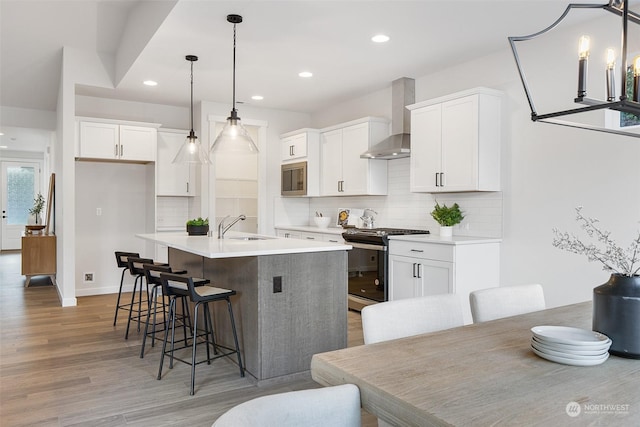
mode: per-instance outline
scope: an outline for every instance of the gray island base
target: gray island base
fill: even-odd
[[[169,261],[173,268],[187,270],[191,275],[210,279],[214,286],[235,290],[237,294],[232,301],[243,359],[246,371],[258,381],[269,380],[301,374],[309,375],[311,358],[315,354],[347,347],[347,252],[343,250],[222,258],[210,258],[169,247]],[[233,343],[226,307],[222,304],[212,305],[217,340],[226,345]]]

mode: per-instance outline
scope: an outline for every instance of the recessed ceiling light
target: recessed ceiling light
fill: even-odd
[[[303,71],[303,72],[298,73],[299,77],[305,78],[309,78],[313,76],[313,73],[312,73],[308,71]]]
[[[374,36],[370,39],[374,42],[378,43],[382,43],[386,42],[390,40],[389,36],[387,36],[383,34],[379,34]]]
[[[1,132],[0,131],[0,136],[3,136],[5,134]]]
[[[5,145],[0,145],[0,149],[6,149],[9,147]]]
[[[151,80],[146,80],[142,83],[145,85],[150,86],[156,86],[159,84],[155,81]]]
[[[263,100],[264,98],[263,96],[259,95],[255,95],[251,97],[254,100]]]

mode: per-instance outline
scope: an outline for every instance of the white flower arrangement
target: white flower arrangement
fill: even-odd
[[[553,246],[573,253],[586,255],[589,261],[597,261],[602,263],[604,270],[630,277],[640,274],[640,230],[637,236],[626,250],[618,246],[610,237],[610,232],[599,228],[597,219],[586,217],[581,213],[582,207],[575,208],[577,215],[576,220],[580,223],[582,228],[590,238],[594,238],[603,244],[598,248],[595,244],[585,244],[581,242],[579,238],[572,234],[560,232],[556,227],[553,230],[555,237],[553,241]]]

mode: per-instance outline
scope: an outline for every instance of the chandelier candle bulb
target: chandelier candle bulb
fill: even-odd
[[[589,49],[590,39],[587,35],[582,35],[579,40],[579,64],[578,87],[578,91],[577,95],[581,98],[586,96],[587,65],[587,61],[589,56]]]
[[[640,102],[640,55],[634,58],[633,65],[634,63],[633,70],[633,101]]]
[[[607,97],[607,101],[611,102],[615,100],[615,81],[614,77],[615,57],[615,51],[610,48],[607,51],[607,56],[606,63],[607,61],[606,71]]]

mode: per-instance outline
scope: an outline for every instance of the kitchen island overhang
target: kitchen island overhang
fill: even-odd
[[[188,236],[184,233],[163,233],[141,234],[136,236],[169,247],[169,262],[173,268],[187,270],[191,275],[209,278],[214,285],[235,290],[237,295],[232,301],[246,371],[258,381],[270,380],[295,375],[309,375],[310,363],[313,354],[347,347],[347,250],[351,249],[351,245],[281,238],[236,232],[230,233],[225,239],[203,236]],[[232,341],[227,313],[214,306],[214,322],[218,340],[224,344]]]

